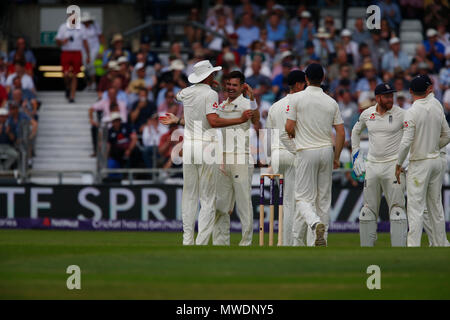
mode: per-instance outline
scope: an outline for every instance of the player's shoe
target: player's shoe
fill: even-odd
[[[318,222],[315,228],[316,237],[315,244],[316,248],[318,246],[326,246],[325,231],[325,224]]]

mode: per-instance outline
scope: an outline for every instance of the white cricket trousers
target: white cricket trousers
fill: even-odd
[[[379,163],[367,161],[365,162],[366,168],[364,187],[364,206],[370,209],[378,221],[381,196],[381,191],[384,194],[390,213],[393,207],[397,206],[406,211],[405,206],[405,198],[404,194],[406,182],[404,173],[401,174],[400,179],[400,186],[396,181],[395,172],[396,164],[396,160],[392,161]]]
[[[207,245],[212,233],[215,215],[215,204],[217,177],[217,164],[213,163],[207,165],[202,157],[209,149],[213,149],[216,144],[194,141],[188,141],[186,138],[183,143],[183,183],[182,206],[183,236],[183,245],[194,245],[194,241],[195,223],[198,210],[198,205],[200,201],[200,210],[198,214],[198,232],[195,244],[200,245]]]
[[[284,149],[272,149],[271,156],[271,164],[274,174],[282,174],[284,177],[283,212],[283,246],[305,246],[306,244],[307,225],[303,217],[296,222],[300,225],[295,226],[296,234],[294,234],[295,197],[295,155]]]
[[[429,245],[430,246],[434,246],[434,235],[431,224],[429,215],[428,210],[429,209],[425,208],[423,217],[424,229],[428,237]],[[442,164],[441,179],[441,188],[439,189],[442,189],[442,185],[447,169],[447,155],[445,154],[441,154],[440,156]],[[441,213],[445,218],[445,212],[442,204],[441,191],[439,194],[439,205],[440,203],[439,209],[443,212]],[[446,246],[450,248],[450,244],[447,238],[446,237]]]
[[[407,180],[407,196],[408,194],[407,209],[408,221],[409,229],[407,243],[408,247],[420,247],[423,228],[423,214],[426,205],[428,210],[429,218],[433,236],[433,242],[434,246],[446,246],[445,219],[443,212],[440,208],[442,205],[441,201],[442,171],[443,167],[441,157],[436,158],[414,161],[410,161],[408,169]]]
[[[295,228],[301,224],[297,223],[304,218],[308,226],[307,246],[314,246],[315,238],[315,232],[311,229],[316,223],[321,222],[325,225],[325,239],[327,239],[329,222],[329,212],[331,204],[332,178],[333,158],[334,154],[332,146],[314,149],[306,149],[297,151],[296,156],[295,181],[296,185],[295,194],[296,204],[294,222],[294,235],[300,231]]]
[[[240,220],[242,228],[242,238],[239,244],[241,246],[249,246],[252,244],[253,232],[253,208],[251,198],[251,184],[253,172],[253,165],[247,164],[224,164],[223,171],[218,169],[218,175],[216,203],[216,212],[213,231],[213,245],[230,245],[230,215],[233,210],[235,202],[237,209],[237,214]]]

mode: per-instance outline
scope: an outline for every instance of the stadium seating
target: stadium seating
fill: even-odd
[[[400,34],[400,38],[403,44],[404,43],[419,43],[423,41],[423,34],[417,31],[410,32],[402,31]]]
[[[410,56],[414,56],[416,49],[417,43],[402,43],[401,47],[404,52]]]
[[[366,16],[366,12],[367,8],[365,7],[352,7],[347,10],[347,19],[353,18],[354,19],[358,18],[362,18]]]
[[[336,29],[341,30],[343,28],[342,21],[340,18],[334,18],[334,24],[336,28]],[[321,19],[320,17],[319,27],[325,27],[324,22],[325,18],[323,16]]]
[[[423,30],[422,24],[420,20],[410,19],[406,19],[401,22],[400,29],[401,32],[408,31],[417,31],[422,32]]]

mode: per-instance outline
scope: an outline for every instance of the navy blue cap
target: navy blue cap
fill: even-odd
[[[316,63],[310,63],[306,69],[305,73],[309,80],[322,80],[324,76],[324,72],[322,67],[320,64]]]
[[[305,81],[305,74],[303,71],[297,70],[293,70],[295,71],[291,71],[288,75],[287,80],[289,86],[293,86],[297,83],[304,83]]]
[[[432,85],[433,84],[431,80],[428,75],[424,74],[425,75],[419,75],[419,77],[423,78],[428,86]]]
[[[429,86],[428,82],[427,81],[424,77],[420,76],[417,76],[411,81],[410,88],[413,92],[422,93],[420,92],[425,92]]]
[[[382,83],[382,84],[377,85],[375,89],[375,95],[381,95],[396,92],[396,90],[390,85],[386,83]]]

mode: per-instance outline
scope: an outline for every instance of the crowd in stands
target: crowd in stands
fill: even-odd
[[[170,43],[169,54],[159,54],[152,50],[153,36],[143,31],[138,51],[128,50],[128,39],[117,33],[108,41],[99,37],[98,51],[91,58],[97,78],[96,89],[99,99],[91,106],[90,117],[95,157],[98,127],[103,123],[110,123],[108,139],[110,167],[176,167],[170,160],[170,152],[177,142],[167,139],[176,126],[169,128],[158,123],[158,117],[168,112],[181,116],[184,108],[175,98],[177,92],[190,85],[187,76],[196,62],[206,59],[223,67],[217,78],[224,89],[223,76],[234,70],[241,70],[246,75],[246,81],[253,89],[260,113],[263,128],[270,106],[288,92],[287,74],[294,69],[304,70],[309,63],[318,62],[325,68],[326,77],[323,86],[324,90],[338,102],[345,123],[347,148],[349,148],[351,130],[363,109],[375,104],[374,89],[381,82],[390,83],[396,90],[395,103],[407,110],[412,102],[409,92],[409,81],[417,74],[428,74],[433,81],[435,96],[441,101],[450,121],[450,37],[448,31],[449,6],[447,1],[411,0],[390,0],[372,1],[381,8],[381,29],[367,30],[365,15],[348,24],[342,16],[339,27],[333,14],[320,18],[320,9],[337,5],[340,1],[322,0],[314,7],[309,7],[306,1],[299,1],[294,9],[285,7],[272,0],[262,2],[243,0],[236,6],[231,6],[222,0],[216,0],[202,20],[199,8],[191,8],[187,20],[201,23],[216,33],[212,33],[189,25],[184,25],[184,41]],[[22,113],[30,119],[37,118],[32,76],[34,58],[18,41],[16,51],[11,52],[8,59],[0,57],[0,82],[12,100],[16,87],[20,92],[14,101],[21,101]],[[423,41],[416,42],[414,53],[404,51],[400,30],[403,19],[415,19],[421,18]],[[350,6],[367,6],[367,1],[349,1]],[[227,98],[227,92],[219,91],[221,101]],[[4,101],[0,85],[0,100],[3,105]],[[21,81],[15,80],[17,74]]]
[[[25,38],[19,37],[16,41],[14,49],[7,54],[0,52],[0,171],[17,168],[17,163],[21,149],[25,153],[29,160],[34,152],[33,148],[38,126],[38,111],[40,103],[37,99],[36,94],[34,72],[36,65],[36,60],[33,53],[27,46]]]

